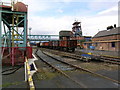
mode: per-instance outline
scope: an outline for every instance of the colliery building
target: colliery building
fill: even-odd
[[[71,25],[73,25],[72,30],[73,36],[69,39],[73,40],[77,40],[77,46],[81,48],[83,48],[83,47],[82,43],[86,41],[90,41],[91,40],[91,36],[84,36],[82,35],[82,31],[81,22],[79,22],[75,20],[75,22]]]
[[[112,28],[109,29],[108,27],[107,30],[100,31],[93,37],[91,42],[84,42],[84,48],[88,49],[89,48],[91,47],[89,46],[94,46],[95,48],[95,50],[99,50],[112,51],[120,51],[120,27],[116,27]]]

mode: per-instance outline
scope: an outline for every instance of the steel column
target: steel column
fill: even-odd
[[[2,23],[2,21],[1,17],[2,19],[1,12],[2,11],[0,10],[0,49],[2,47],[2,25],[1,27]],[[0,8],[1,9],[3,9],[1,8]],[[0,50],[0,51],[1,51],[2,50]]]
[[[0,84],[2,87],[2,72],[1,74],[2,70],[2,53],[1,55],[2,51],[2,25],[1,27],[2,23],[1,17],[2,18],[1,14],[2,8],[0,8]],[[0,87],[1,90],[3,88],[1,87]],[[1,6],[1,1],[0,4]]]
[[[24,14],[24,40],[23,44],[24,42],[24,47],[28,46],[27,45],[27,14]]]

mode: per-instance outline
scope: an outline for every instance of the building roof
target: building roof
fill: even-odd
[[[0,4],[0,8],[13,8],[11,6],[1,5]]]
[[[99,31],[93,38],[106,36],[115,35],[116,35],[120,34],[120,27],[116,27],[118,28],[115,28],[108,30]]]

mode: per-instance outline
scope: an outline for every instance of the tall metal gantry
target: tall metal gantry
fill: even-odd
[[[22,44],[18,44],[18,47],[26,47],[27,41],[27,13],[25,12],[21,12],[9,11],[2,9],[1,14],[2,12],[1,20],[2,18],[1,23],[2,23],[1,26],[1,28],[3,23],[4,35],[4,37],[2,39],[4,42],[5,40],[8,41],[8,45],[6,42],[6,47],[16,47],[17,45],[15,41],[19,41],[19,37],[23,38],[23,40]]]
[[[9,53],[14,52],[14,47],[20,47],[18,48],[22,47],[21,48],[27,47],[27,12],[19,11],[19,8],[22,3],[20,2],[18,3],[20,4],[16,4],[15,9],[14,6],[12,6],[11,6],[13,4],[10,4],[10,6],[8,6],[4,4],[6,3],[2,3],[2,5],[0,5],[0,9],[1,7],[0,12],[1,13],[0,20],[0,47],[4,47],[5,49],[5,47],[9,49]],[[3,54],[4,53],[4,49],[3,48],[1,53]],[[22,38],[22,42],[20,39],[18,38]],[[4,35],[4,36],[1,35],[5,34]],[[13,55],[13,54],[14,53],[10,54]],[[17,8],[16,5],[17,6],[18,5],[18,6]],[[13,57],[12,59],[14,59]]]
[[[82,35],[82,33],[81,22],[79,22],[75,20],[75,22],[73,24],[72,31],[74,35],[74,37],[81,37]]]

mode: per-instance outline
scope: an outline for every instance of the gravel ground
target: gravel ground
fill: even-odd
[[[98,71],[97,72],[97,73],[107,76],[115,80],[118,80],[119,81],[118,75],[119,77],[118,70],[100,70]]]
[[[76,80],[81,81],[82,81],[83,85],[84,84],[89,88],[118,88],[118,84],[110,81],[103,78],[98,77],[87,73],[75,72],[77,73],[70,73],[69,75],[75,78]],[[109,73],[109,72],[108,71],[108,73]]]
[[[14,73],[9,75],[2,75],[2,87],[3,89],[10,88],[17,88],[15,89],[20,88],[27,88],[28,84],[27,86],[27,82],[24,81],[24,68],[23,67],[21,68]],[[3,71],[11,67],[4,66],[2,69],[3,69]]]
[[[38,72],[34,74],[36,75],[33,76],[34,84],[35,82],[35,86],[38,90],[38,88],[80,88],[80,86],[75,83],[67,78],[58,73],[57,73],[50,69],[51,68],[45,65],[47,64],[42,64],[44,63],[40,61],[42,60],[37,60],[39,61],[35,61],[35,63],[38,69]]]
[[[53,56],[58,59],[63,61],[68,62],[72,64],[77,65],[90,70],[92,71],[105,70],[118,70],[118,65],[114,64],[105,63],[105,62],[94,61],[88,62],[84,62],[82,61],[69,58],[67,58],[56,55],[46,52],[44,53],[46,53]]]

